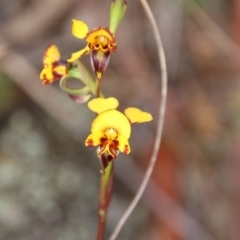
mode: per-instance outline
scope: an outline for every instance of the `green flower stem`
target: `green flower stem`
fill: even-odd
[[[113,33],[115,34],[117,28],[119,23],[124,15],[124,14],[126,10],[127,4],[125,0],[114,0],[112,4],[111,3],[110,13],[110,17],[109,30]]]
[[[100,92],[101,86],[101,82],[102,78],[97,78],[96,80],[97,84],[96,91],[96,98],[100,97],[101,91]]]
[[[108,208],[111,200],[113,187],[113,171],[114,165],[112,160],[107,167],[104,172],[101,173],[100,188],[99,202],[98,215],[98,225],[97,240],[104,240],[105,231]]]

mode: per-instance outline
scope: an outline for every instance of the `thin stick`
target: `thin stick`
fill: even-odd
[[[157,131],[153,150],[151,158],[149,164],[144,177],[140,186],[134,198],[120,219],[113,232],[109,239],[110,240],[115,240],[120,231],[127,219],[130,215],[136,206],[140,199],[148,183],[156,162],[159,149],[161,141],[163,126],[166,106],[167,92],[167,73],[165,56],[160,35],[157,25],[151,10],[146,0],[140,0],[141,3],[151,24],[156,42],[159,56],[161,73],[161,81],[162,85],[161,94],[161,103],[159,107],[159,113]]]

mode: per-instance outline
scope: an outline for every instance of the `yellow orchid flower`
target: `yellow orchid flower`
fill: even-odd
[[[88,108],[99,115],[93,120],[91,127],[91,134],[86,138],[85,145],[88,147],[99,146],[98,155],[107,154],[109,160],[116,159],[118,152],[119,151],[125,154],[130,154],[130,146],[128,140],[131,134],[131,125],[136,123],[140,123],[147,122],[152,120],[152,116],[150,113],[144,112],[139,109],[135,108],[128,108],[124,111],[125,115],[116,109],[118,106],[118,100],[112,97],[106,99],[100,98],[96,98],[88,102]]]
[[[90,53],[90,51],[100,51],[106,54],[110,53],[111,52],[115,52],[116,48],[116,42],[114,34],[110,32],[108,28],[106,27],[101,27],[95,28],[91,31],[89,31],[88,27],[84,22],[79,20],[73,19],[72,22],[72,34],[76,37],[80,39],[85,39],[87,43],[87,44],[84,48],[77,52],[73,53],[71,57],[66,61],[71,62],[72,62],[80,58],[82,55]]]
[[[42,81],[42,82],[44,85],[49,84],[55,81],[61,79],[65,74],[66,76],[66,66],[67,62],[60,59],[61,55],[60,56],[60,52],[57,46],[53,44],[52,44],[48,46],[44,53],[43,58],[43,66],[44,66],[40,74],[40,78]]]

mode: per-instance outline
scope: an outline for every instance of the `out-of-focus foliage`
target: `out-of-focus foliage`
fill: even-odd
[[[6,115],[9,110],[10,112],[12,107],[13,108],[14,107],[19,96],[18,92],[14,86],[13,85],[11,81],[2,74],[0,72],[0,119]]]

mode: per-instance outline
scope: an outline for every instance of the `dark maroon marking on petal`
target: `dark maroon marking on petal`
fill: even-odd
[[[52,63],[52,67],[53,69],[59,66],[65,66],[66,68],[67,62],[63,60],[58,60],[60,61],[56,61]]]
[[[108,49],[108,45],[106,45],[104,46],[101,47],[105,50]]]
[[[51,70],[53,77],[52,79],[48,79],[46,74],[43,75],[43,78],[42,83],[45,85],[50,84],[55,81],[60,80],[63,76],[63,74],[60,74],[56,71],[54,69],[59,66],[66,66],[66,62],[61,60],[59,61],[55,61],[55,62],[51,64]]]
[[[105,153],[104,153],[100,155],[100,163],[103,170],[105,170],[108,165],[109,162],[108,157]]]
[[[52,64],[52,70],[53,68],[52,72],[54,77],[54,81],[57,80],[61,79],[66,73],[67,62],[60,60],[62,61],[57,61]],[[60,66],[64,66],[65,68],[65,74],[60,74],[54,69]]]
[[[52,79],[48,79],[46,76],[46,74],[43,74],[43,79],[40,80],[42,80],[42,84],[45,85],[51,84],[53,81]]]
[[[98,44],[94,44],[94,48],[93,46],[94,50],[99,50],[100,49],[100,45]]]
[[[58,74],[57,72],[53,70],[52,72],[53,76],[52,82],[55,81],[59,80],[64,76],[62,74]]]
[[[92,43],[88,43],[88,47],[92,50],[94,47],[94,46]]]
[[[108,161],[109,162],[110,162],[114,159],[112,155],[108,154],[110,155],[107,155]]]
[[[118,140],[114,140],[111,142],[110,149],[111,152],[114,156],[114,158],[115,160],[118,154],[117,151],[118,151],[118,147],[119,143]]]
[[[58,60],[60,61],[56,61],[52,63],[52,70],[53,68],[52,72],[54,77],[54,81],[61,79],[63,76],[64,75],[66,74],[67,68],[67,62],[62,60]],[[65,69],[65,74],[60,74],[54,69],[60,66],[61,66],[65,67],[66,71]]]
[[[109,151],[114,159],[117,159],[115,158],[117,157],[116,150],[115,146],[110,145],[109,147]]]
[[[88,139],[86,143],[87,147],[93,147],[94,146],[93,142],[94,143],[93,139]]]
[[[43,79],[42,82],[42,84],[47,85],[51,84],[52,82],[47,79]]]
[[[107,142],[99,147],[101,148],[99,154],[100,155],[102,155],[106,149],[107,143]]]
[[[100,139],[100,143],[103,144],[109,139],[102,137]]]

